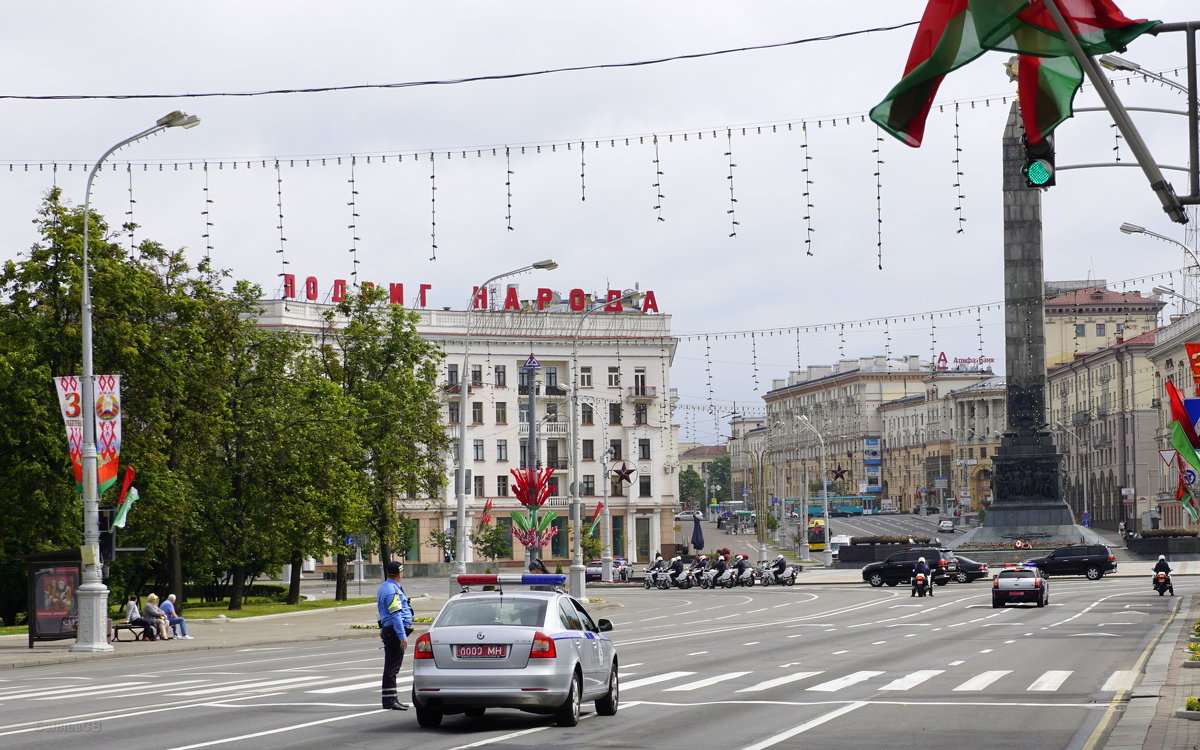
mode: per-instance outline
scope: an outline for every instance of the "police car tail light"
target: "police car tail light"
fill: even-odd
[[[434,659],[430,635],[427,631],[416,639],[413,657],[415,659]]]
[[[534,634],[531,647],[530,658],[557,658],[556,650],[554,640],[540,630]]]
[[[1039,578],[1035,578],[1033,586],[1035,587],[1033,588],[1041,588],[1043,584],[1041,579]]]
[[[999,586],[999,580],[1000,579],[997,578],[993,579],[993,588],[998,590]]]

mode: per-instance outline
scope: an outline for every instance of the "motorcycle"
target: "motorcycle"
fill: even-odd
[[[685,569],[680,572],[676,578],[673,580],[667,575],[668,587],[672,586],[679,589],[684,590],[692,588],[695,584],[695,577],[692,569]]]
[[[927,575],[923,573],[917,573],[914,578],[913,585],[914,589],[919,597],[925,597],[929,590],[929,583]]]
[[[1174,597],[1173,584],[1169,575],[1165,572],[1160,571],[1155,574],[1153,583],[1153,587],[1158,593],[1161,596],[1169,590]]]
[[[730,567],[718,576],[715,569],[708,571],[705,575],[706,584],[702,583],[702,587],[707,588],[732,588],[736,585],[735,570]]]
[[[657,588],[664,589],[669,587],[669,581],[667,578],[667,571],[660,569],[655,569],[647,568],[644,572],[644,587],[647,589]]]
[[[759,575],[759,571],[752,566],[747,565],[745,569],[735,580],[735,585],[753,587]]]
[[[763,570],[761,579],[764,586],[775,584],[787,586],[794,585],[797,575],[794,567],[789,565],[782,572],[777,574],[774,567],[768,567],[765,561],[759,563]]]

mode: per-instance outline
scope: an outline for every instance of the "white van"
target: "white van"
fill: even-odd
[[[830,550],[834,559],[839,559],[838,551],[841,545],[850,545],[851,536],[847,535],[836,535],[830,538]]]

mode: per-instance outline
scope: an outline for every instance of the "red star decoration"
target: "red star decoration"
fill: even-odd
[[[634,468],[627,463],[623,463],[619,467],[612,470],[612,473],[619,482],[626,484],[632,484],[632,476],[634,473]]]
[[[833,471],[835,481],[840,480],[844,480],[848,471],[847,469],[844,469],[839,466]]]

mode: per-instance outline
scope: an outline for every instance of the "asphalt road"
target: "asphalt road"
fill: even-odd
[[[992,609],[988,581],[939,587],[933,599],[912,599],[904,587],[872,589],[864,584],[706,591],[605,590],[593,592],[609,600],[590,609],[614,621],[622,673],[621,710],[614,718],[591,714],[574,729],[557,728],[548,717],[494,710],[480,720],[451,715],[438,730],[419,729],[413,712],[378,711],[378,679],[382,656],[376,639],[290,644],[286,646],[193,652],[11,670],[0,674],[0,747],[34,749],[80,742],[90,748],[297,747],[420,747],[426,750],[469,747],[736,748],[840,747],[1041,749],[1085,747],[1108,713],[1110,697],[1133,679],[1135,663],[1162,623],[1171,600],[1154,596],[1145,580],[1052,580],[1051,606]],[[412,679],[408,663],[401,674],[402,690]]]

